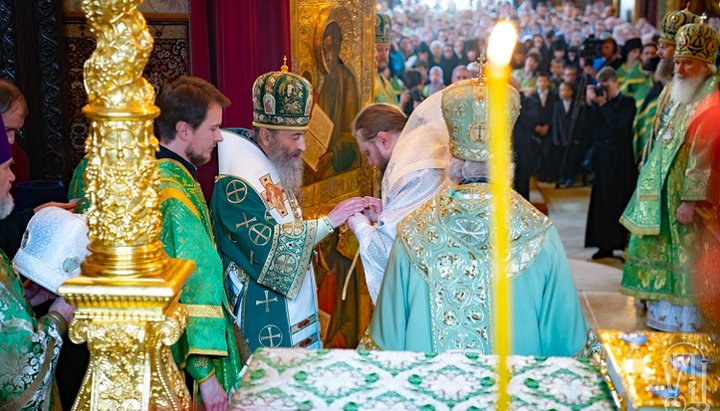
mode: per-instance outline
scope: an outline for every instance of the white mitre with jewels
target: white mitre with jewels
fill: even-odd
[[[81,274],[81,264],[89,253],[88,247],[89,243],[86,215],[76,214],[58,207],[45,207],[38,211],[29,222],[21,242],[21,246],[12,261],[16,272],[56,294],[59,286],[69,279]]]

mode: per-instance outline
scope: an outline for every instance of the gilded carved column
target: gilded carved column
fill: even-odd
[[[90,133],[86,143],[88,160],[86,172],[87,196],[92,203],[88,218],[92,253],[83,265],[83,275],[67,282],[60,289],[61,295],[78,308],[69,332],[74,343],[87,342],[91,355],[90,364],[73,410],[110,410],[189,409],[190,398],[181,375],[168,348],[178,340],[185,327],[187,317],[178,301],[181,288],[195,267],[191,261],[168,259],[158,238],[161,224],[156,188],[158,175],[154,156],[159,143],[153,135],[153,120],[160,111],[154,104],[154,88],[141,76],[152,49],[153,40],[147,29],[144,17],[137,9],[142,0],[83,0],[82,6],[89,27],[97,41],[97,48],[84,65],[84,80],[89,102],[82,110],[90,122]]]

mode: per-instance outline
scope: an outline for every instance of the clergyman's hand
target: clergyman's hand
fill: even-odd
[[[24,284],[24,292],[27,299],[30,303],[33,308],[39,305],[44,303],[49,300],[54,299],[56,295],[34,282],[27,280]]]
[[[337,204],[335,207],[327,216],[334,229],[346,222],[349,217],[356,213],[360,213],[367,208],[367,201],[363,198],[355,197],[343,201]]]
[[[224,389],[215,375],[199,385],[203,403],[207,411],[227,411],[228,407],[228,397]]]
[[[53,302],[49,308],[49,311],[55,311],[59,313],[66,321],[69,325],[71,323],[74,315],[75,310],[74,306],[66,302],[63,298],[59,297]]]
[[[383,212],[382,200],[374,197],[367,196],[363,198],[367,201],[367,209],[362,213],[372,222],[377,222],[379,215]]]
[[[676,217],[677,221],[682,225],[688,225],[692,224],[694,216],[695,202],[686,201],[681,203],[677,210]]]
[[[357,235],[357,230],[359,225],[370,225],[371,223],[367,216],[362,213],[356,213],[350,217],[347,221],[350,228],[353,233]]]

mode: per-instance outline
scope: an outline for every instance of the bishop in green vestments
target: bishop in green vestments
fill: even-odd
[[[639,176],[637,188],[619,221],[631,232],[621,286],[621,293],[648,300],[647,325],[655,329],[674,332],[694,332],[700,329],[700,320],[692,287],[692,275],[697,255],[709,247],[700,231],[702,225],[699,212],[708,200],[713,151],[703,136],[707,130],[702,127],[689,128],[690,122],[697,113],[699,104],[718,89],[718,79],[714,67],[718,45],[718,33],[711,27],[701,24],[688,24],[680,28],[676,34],[675,73],[669,92],[670,102],[659,112],[659,132]]]
[[[450,135],[451,160],[448,169],[449,178],[458,184],[442,190],[433,198],[403,220],[398,226],[397,237],[389,258],[377,305],[363,346],[387,350],[405,350],[435,353],[456,350],[472,350],[487,354],[492,353],[493,312],[492,269],[490,235],[491,196],[486,180],[487,141],[486,102],[476,96],[486,96],[486,86],[482,81],[473,79],[454,84],[443,91],[442,110]],[[514,354],[545,356],[588,355],[590,347],[597,348],[582,313],[567,260],[558,233],[547,218],[519,195],[513,191],[511,218],[512,329]],[[519,96],[512,90],[511,117],[516,120],[519,110]]]
[[[373,97],[375,103],[383,103],[399,106],[399,95],[402,91],[402,88],[394,86],[382,73],[388,68],[391,27],[391,20],[389,16],[378,11],[375,15],[375,34],[376,56],[376,72],[373,83]]]
[[[657,136],[660,119],[659,113],[664,112],[669,104],[669,86],[673,73],[673,58],[676,45],[675,35],[681,26],[688,24],[695,23],[700,20],[698,16],[686,9],[678,11],[670,11],[664,16],[662,32],[658,41],[658,54],[660,60],[654,74],[655,83],[642,102],[638,107],[638,111],[633,128],[633,147],[636,163],[642,164],[651,150],[654,140]]]
[[[239,134],[223,132],[225,139],[218,147],[219,173],[211,202],[211,210],[215,225],[215,234],[225,270],[226,289],[243,338],[251,350],[261,347],[292,347],[321,348],[316,285],[311,260],[314,247],[352,214],[364,210],[367,201],[357,198],[341,202],[325,217],[304,220],[297,198],[302,182],[303,162],[301,156],[305,148],[304,135],[313,105],[311,85],[304,78],[289,72],[284,65],[281,70],[266,73],[257,78],[253,86],[254,130],[237,130]]]

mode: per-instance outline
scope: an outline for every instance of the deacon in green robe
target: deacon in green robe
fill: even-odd
[[[162,219],[161,240],[169,257],[192,260],[197,267],[183,287],[180,299],[188,316],[188,322],[184,333],[172,348],[174,359],[181,369],[185,369],[194,381],[194,396],[196,402],[201,399],[208,408],[212,406],[226,406],[228,393],[237,387],[243,363],[233,325],[234,320],[224,291],[222,263],[216,249],[208,209],[195,176],[196,167],[208,161],[217,142],[222,139],[219,127],[222,120],[222,109],[231,103],[218,90],[203,80],[191,77],[182,77],[162,91],[156,102],[162,111],[156,122],[156,131],[160,136],[161,147],[157,154],[159,173],[158,194]],[[84,198],[87,183],[84,178],[87,159],[83,159],[76,169],[71,183],[69,198]],[[175,122],[169,116],[173,111],[176,115]],[[193,102],[185,107],[179,101]],[[203,114],[197,107],[206,107]],[[185,120],[177,120],[178,111],[180,117]]]
[[[642,44],[640,38],[634,38],[626,41],[623,47],[623,51],[626,56],[625,62],[620,65],[616,72],[621,93],[627,96],[635,99],[637,112],[641,105],[653,85],[652,74],[644,70],[640,58],[640,53],[642,49]]]
[[[633,151],[634,159],[636,164],[642,164],[644,149],[653,134],[653,125],[659,105],[659,97],[664,89],[664,85],[660,82],[656,82],[646,96],[641,105],[633,123]]]
[[[487,182],[487,124],[477,120],[486,118],[486,106],[481,96],[487,95],[485,84],[480,80],[472,79],[453,84],[443,91],[442,110],[450,135],[450,151],[452,155],[447,175],[457,185],[443,189],[432,199],[401,221],[389,259],[374,314],[363,347],[387,350],[405,350],[435,353],[453,350],[471,350],[490,355],[493,351],[493,291],[492,246],[490,239],[491,194]],[[597,348],[581,310],[573,280],[559,235],[548,219],[513,190],[510,220],[512,237],[510,264],[512,324],[512,354],[541,356],[587,356],[590,348]],[[519,110],[519,99],[516,91],[511,89],[512,102],[509,110],[514,122]]]
[[[697,24],[689,24],[680,28],[676,36],[677,44],[674,55],[676,71],[669,90],[669,103],[659,113],[659,132],[639,175],[637,187],[620,220],[631,233],[621,285],[621,293],[648,300],[648,325],[656,329],[675,332],[692,332],[699,330],[700,322],[691,283],[697,254],[707,249],[700,228],[704,225],[698,212],[709,198],[708,194],[713,152],[703,135],[707,133],[704,127],[689,128],[690,121],[699,113],[698,105],[718,89],[718,77],[712,73],[718,41],[717,32],[708,26]],[[703,47],[689,46],[700,43]]]

